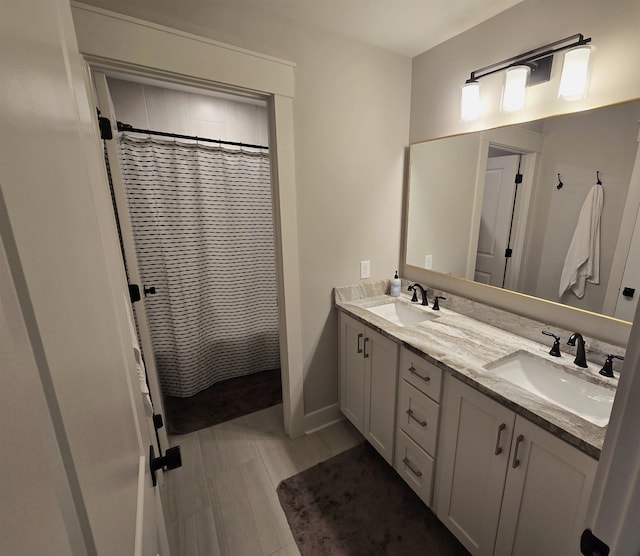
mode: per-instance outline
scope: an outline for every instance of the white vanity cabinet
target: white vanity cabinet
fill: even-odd
[[[444,386],[440,451],[437,472],[437,515],[473,555],[526,556],[534,554],[579,554],[579,542],[597,464],[595,460],[479,392],[448,375]]]
[[[406,348],[400,350],[400,375],[398,391],[398,403],[396,449],[394,468],[423,501],[427,506],[431,506],[433,478],[438,434],[442,375],[442,371],[434,365],[426,361]]]
[[[339,317],[340,325],[340,408],[343,413],[386,460],[389,464],[393,464],[393,456],[395,437],[395,422],[398,367],[398,344],[380,334],[340,311]]]

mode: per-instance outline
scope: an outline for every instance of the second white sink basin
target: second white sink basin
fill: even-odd
[[[615,392],[603,386],[588,381],[567,372],[553,363],[524,351],[519,351],[496,362],[485,365],[486,369],[508,381],[602,428],[608,424],[613,403]]]
[[[408,302],[404,302],[400,300],[396,300],[389,303],[367,308],[367,310],[384,319],[398,326],[411,326],[425,321],[437,319],[439,315],[430,310],[424,309],[420,306],[416,306],[412,305]]]

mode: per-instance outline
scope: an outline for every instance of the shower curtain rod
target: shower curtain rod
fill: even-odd
[[[257,145],[238,142],[234,142],[186,135],[145,129],[135,128],[129,124],[127,124],[117,121],[117,131],[125,131],[166,137],[200,141],[216,143],[223,145],[228,145],[269,150],[268,146]]]

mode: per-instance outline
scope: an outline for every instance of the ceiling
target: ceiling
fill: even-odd
[[[197,14],[215,13],[216,7],[232,1],[235,9],[261,9],[283,19],[288,19],[364,42],[409,57],[413,57],[473,27],[522,1],[518,0],[179,0],[83,0],[89,4],[139,17],[145,12],[169,13],[178,9],[182,17],[198,17]]]
[[[410,57],[415,56],[473,27],[522,1],[518,0],[244,0],[235,0],[260,7],[279,16],[287,17]]]

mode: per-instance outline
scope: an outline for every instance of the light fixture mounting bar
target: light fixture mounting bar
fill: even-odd
[[[470,73],[470,77],[466,82],[468,83],[504,70],[510,67],[518,65],[526,65],[535,61],[552,55],[558,52],[587,44],[591,41],[591,37],[585,38],[582,33],[578,33],[518,55],[484,67]]]

